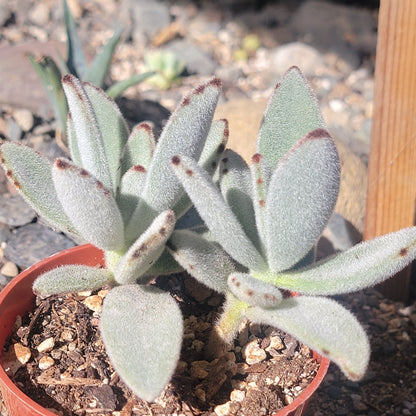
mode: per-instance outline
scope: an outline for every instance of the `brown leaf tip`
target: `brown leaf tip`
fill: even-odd
[[[55,166],[59,169],[63,170],[68,169],[70,168],[70,164],[64,160],[62,159],[57,159],[55,162]]]
[[[265,206],[265,202],[263,199],[259,201],[260,206],[263,207]]]
[[[307,135],[305,138],[306,140],[311,139],[320,139],[324,137],[330,137],[329,133],[325,129],[319,128],[318,128],[307,134]]]
[[[177,165],[179,165],[181,161],[180,157],[176,155],[172,157],[171,160],[172,164]]]
[[[62,78],[62,83],[72,83],[75,78],[75,76],[71,74],[65,74]]]
[[[258,163],[256,164],[260,163],[261,160],[263,156],[261,154],[257,153],[252,156],[252,162],[254,163]]]
[[[222,87],[222,83],[221,79],[220,79],[216,77],[215,77],[207,84],[209,85],[216,86],[214,87],[220,88]]]
[[[152,134],[153,132],[152,128],[149,123],[144,122],[136,126],[136,130],[144,129],[147,133]]]
[[[187,168],[186,173],[188,176],[192,176],[194,173],[194,171],[190,169],[188,169]]]
[[[141,165],[135,165],[133,168],[134,171],[145,173],[146,171],[145,167]]]

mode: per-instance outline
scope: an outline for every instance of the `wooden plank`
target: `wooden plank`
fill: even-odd
[[[368,239],[413,225],[415,217],[416,178],[416,0],[381,0],[380,4],[375,79],[374,111],[371,148],[370,154],[366,217],[364,239]],[[393,299],[405,301],[409,296],[410,266],[397,276],[383,284],[380,288],[383,294]]]

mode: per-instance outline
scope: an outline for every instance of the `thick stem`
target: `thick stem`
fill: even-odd
[[[229,347],[236,335],[245,316],[245,310],[250,306],[246,303],[241,301],[230,293],[227,293],[227,297],[222,314],[211,333],[206,350],[207,357],[212,358],[217,358],[223,356],[227,351]]]

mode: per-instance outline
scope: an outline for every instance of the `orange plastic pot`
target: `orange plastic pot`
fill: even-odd
[[[68,249],[45,259],[22,272],[9,283],[0,293],[0,362],[5,340],[10,334],[17,317],[22,316],[33,307],[34,297],[32,290],[32,284],[39,275],[60,265],[75,264],[82,264],[90,266],[104,265],[103,252],[92,245],[89,244]],[[10,379],[0,364],[0,388],[5,404],[10,416],[57,416],[38,404],[23,393]],[[314,353],[314,357],[321,363],[318,373],[308,388],[289,405],[273,416],[303,416],[308,401],[323,380],[329,365],[329,360]]]

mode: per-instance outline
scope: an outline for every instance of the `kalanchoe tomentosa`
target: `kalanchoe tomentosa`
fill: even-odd
[[[222,251],[217,245],[190,231],[177,231],[172,237],[169,244],[175,259],[200,281],[226,295],[226,304],[217,325],[217,332],[225,341],[230,342],[244,319],[280,328],[334,361],[350,379],[356,380],[362,377],[368,364],[370,348],[365,332],[354,316],[337,302],[324,296],[351,292],[376,284],[399,271],[416,257],[416,227],[406,229],[363,243],[333,257],[306,266],[313,247],[323,230],[333,210],[337,197],[340,178],[340,166],[336,147],[325,127],[316,99],[298,68],[291,68],[277,87],[269,102],[257,139],[257,150],[250,167],[234,152],[226,151],[220,167],[219,188],[206,173],[190,156],[179,154],[172,158],[172,166],[213,237],[226,251]],[[287,297],[288,291],[296,292],[301,296]],[[233,268],[231,258],[239,263]]]
[[[42,296],[59,293],[89,290],[109,284],[112,288],[104,300],[100,325],[103,341],[113,365],[127,385],[139,396],[146,400],[153,400],[169,381],[178,361],[182,340],[183,324],[179,307],[170,295],[147,283],[153,276],[182,270],[165,249],[165,244],[175,228],[176,223],[199,225],[193,219],[190,200],[170,167],[170,158],[179,152],[197,160],[213,174],[224,149],[228,134],[227,123],[223,120],[211,122],[222,84],[215,78],[202,84],[186,97],[171,116],[156,143],[150,126],[145,123],[139,124],[129,133],[127,125],[115,103],[103,91],[89,83],[82,83],[72,75],[66,75],[62,80],[70,111],[68,118],[68,142],[72,161],[59,157],[53,164],[30,148],[10,142],[4,142],[0,148],[0,160],[9,178],[26,200],[45,221],[56,229],[81,237],[105,252],[106,269],[77,265],[62,266],[41,275],[34,283],[34,292]]]

